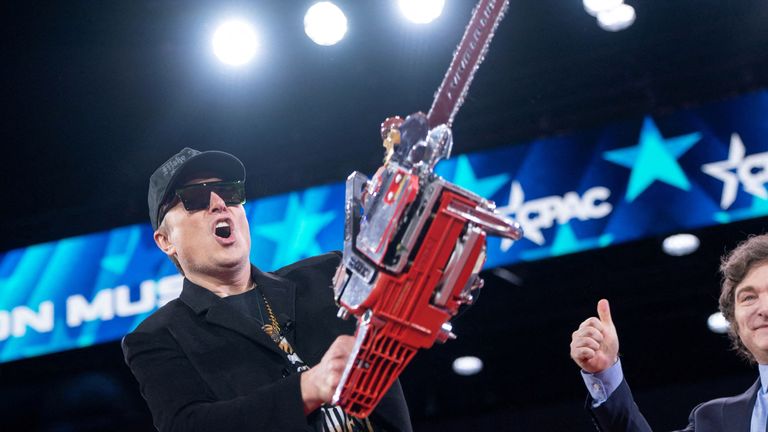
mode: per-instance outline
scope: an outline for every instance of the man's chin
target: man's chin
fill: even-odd
[[[751,344],[746,345],[748,349],[758,360],[762,358],[768,360],[768,335],[764,334],[758,334],[752,340]]]
[[[762,348],[755,349],[751,349],[749,350],[755,359],[759,364],[768,364],[768,347],[760,347]]]
[[[230,259],[222,260],[216,263],[218,267],[232,269],[238,269],[242,267],[246,267],[250,265],[248,257],[247,256],[243,258],[239,257],[235,259]]]
[[[212,261],[211,264],[215,267],[221,269],[238,269],[244,266],[250,266],[249,255],[233,250],[227,250],[222,253],[218,253],[211,257]]]

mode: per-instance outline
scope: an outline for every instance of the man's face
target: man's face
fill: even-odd
[[[156,239],[167,254],[176,256],[185,273],[220,274],[249,265],[250,243],[251,245],[249,225],[242,205],[227,206],[223,200],[215,192],[211,192],[209,205],[207,209],[192,211],[187,211],[181,201],[167,212],[163,220],[167,245],[167,249]],[[186,185],[221,181],[218,178],[198,178],[184,184]],[[226,238],[222,233],[226,233],[226,226],[229,226],[229,234]]]
[[[768,263],[763,263],[753,267],[739,285],[735,289],[735,320],[738,327],[738,335],[742,342],[760,364],[768,364]]]

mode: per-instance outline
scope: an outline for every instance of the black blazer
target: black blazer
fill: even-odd
[[[156,428],[161,431],[311,431],[318,411],[307,417],[303,413],[299,374],[294,372],[286,356],[262,330],[256,322],[247,318],[211,292],[185,279],[181,295],[155,312],[123,339],[122,346],[126,362],[139,382],[141,392],[149,406]],[[331,278],[340,261],[338,253],[330,253],[301,261],[272,273],[264,273],[253,266],[251,275],[267,297],[297,354],[309,367],[317,364],[337,335],[354,333],[354,321],[342,321],[336,317],[337,308],[332,297]],[[370,417],[373,421],[387,431],[411,431],[408,411],[399,382],[395,383]]]
[[[715,399],[696,406],[689,415],[689,424],[679,432],[749,432],[752,414],[760,384],[759,378],[747,391],[737,396]],[[596,408],[592,408],[592,399],[587,400],[587,407],[591,412],[596,426],[599,431],[610,432],[648,432],[652,430],[634,402],[628,383],[624,379],[621,384],[602,405]]]

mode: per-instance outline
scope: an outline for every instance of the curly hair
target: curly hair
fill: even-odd
[[[750,236],[729,253],[724,256],[721,261],[720,270],[722,276],[721,291],[719,299],[719,309],[729,323],[728,333],[733,349],[742,357],[752,363],[756,362],[754,355],[750,352],[741,340],[738,334],[738,324],[735,319],[735,289],[746,277],[750,271],[759,265],[768,263],[768,234]]]

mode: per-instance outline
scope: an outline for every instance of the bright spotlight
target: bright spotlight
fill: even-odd
[[[482,360],[477,357],[473,356],[463,356],[465,357],[460,357],[454,360],[452,367],[455,373],[459,375],[466,376],[474,375],[478,373],[482,370],[483,366]]]
[[[672,235],[664,239],[662,246],[663,251],[669,255],[676,256],[682,256],[690,254],[696,251],[700,244],[700,240],[695,235],[684,233],[680,234]]]
[[[623,4],[624,0],[583,0],[583,5],[586,12],[593,16],[597,16],[601,12],[611,10]]]
[[[599,12],[597,16],[598,25],[603,29],[607,31],[619,31],[627,28],[634,23],[636,16],[634,7],[624,4],[612,9]]]
[[[426,24],[431,22],[440,16],[444,8],[445,0],[399,0],[399,5],[402,12],[410,21],[419,24]]]
[[[713,333],[723,334],[728,332],[729,324],[721,312],[716,312],[709,316],[707,322],[708,327]]]
[[[218,59],[224,63],[233,66],[241,66],[251,61],[255,55],[259,45],[257,36],[255,30],[248,22],[241,20],[230,20],[221,24],[214,33],[212,41],[213,50]]]
[[[305,32],[310,39],[319,45],[328,46],[336,44],[343,38],[347,31],[347,19],[342,10],[330,1],[323,1],[313,4],[307,11],[304,18],[304,22]]]

